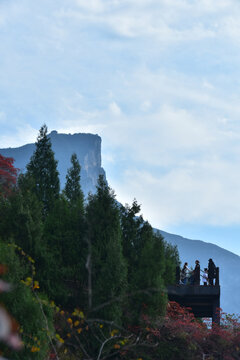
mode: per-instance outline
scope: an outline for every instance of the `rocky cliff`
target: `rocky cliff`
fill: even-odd
[[[101,139],[98,135],[77,133],[79,134],[58,134],[57,131],[53,131],[49,134],[52,144],[52,148],[55,154],[55,157],[58,161],[58,169],[60,176],[61,187],[64,187],[67,170],[71,165],[70,161],[71,155],[75,152],[79,160],[81,167],[81,186],[86,197],[89,192],[95,193],[97,181],[100,174],[105,176],[105,172],[101,166]],[[17,148],[0,149],[0,153],[4,156],[9,157],[13,157],[15,161],[14,165],[24,173],[26,167],[35,148],[35,144],[28,144]]]

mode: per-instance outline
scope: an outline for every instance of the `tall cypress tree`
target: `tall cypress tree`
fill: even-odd
[[[140,207],[135,200],[131,206],[121,207],[121,221],[123,237],[123,252],[128,265],[128,291],[130,295],[128,303],[128,312],[130,316],[130,321],[138,322],[142,311],[151,315],[160,314],[164,312],[166,301],[166,296],[164,293],[165,277],[166,264],[165,257],[165,244],[160,234],[156,235],[153,231],[152,226],[141,217],[136,215],[140,212]],[[172,268],[169,267],[170,276],[175,273],[175,268],[173,264]],[[169,262],[174,264],[174,256]]]
[[[47,291],[56,302],[63,304],[69,308],[75,307],[80,305],[84,307],[84,302],[86,297],[84,291],[86,280],[86,267],[85,269],[87,244],[85,240],[86,226],[85,227],[84,204],[83,195],[80,184],[80,166],[76,154],[73,154],[71,158],[72,165],[67,174],[66,179],[66,185],[64,191],[55,202],[55,203],[45,220],[44,227],[44,236],[49,248],[49,252],[53,255],[52,259],[48,265],[48,280],[45,284]]]
[[[66,183],[64,191],[66,196],[69,201],[73,204],[79,201],[83,203],[83,193],[81,189],[80,180],[80,175],[81,167],[77,158],[77,156],[75,152],[71,157],[71,162],[72,166],[68,170],[66,177]]]
[[[73,308],[80,305],[84,306],[86,297],[84,292],[86,281],[86,268],[85,266],[87,254],[87,243],[85,240],[86,228],[84,208],[84,199],[80,184],[80,166],[76,154],[73,154],[71,158],[72,167],[67,172],[65,189],[56,201],[54,207],[49,213],[45,221],[44,232],[44,237],[47,242],[51,252],[57,260],[53,260],[49,265],[49,279],[47,292],[51,293],[56,302],[63,304],[69,308]]]
[[[59,178],[59,174],[57,168],[57,162],[54,157],[54,153],[52,150],[50,138],[47,135],[47,126],[44,124],[40,129],[36,144],[36,148],[34,153],[31,158],[29,163],[27,166],[27,171],[29,175],[33,178],[35,183],[34,190],[38,198],[43,204],[43,210],[45,214],[49,211],[53,204],[56,199],[58,198],[60,189]]]
[[[83,305],[84,301],[83,290],[86,286],[86,268],[85,266],[87,258],[87,243],[85,238],[86,234],[86,227],[84,203],[84,197],[80,183],[80,175],[81,167],[77,158],[77,155],[74,153],[71,158],[71,163],[72,165],[68,170],[66,177],[66,183],[64,193],[68,201],[68,216],[67,225],[65,231],[65,240],[62,241],[62,252],[63,264],[67,271],[68,278],[71,278],[76,290],[74,298],[70,300],[73,305],[75,301],[80,301]]]
[[[44,231],[43,236],[48,248],[48,254],[46,258],[47,267],[45,267],[43,276],[44,280],[43,288],[47,293],[49,297],[59,304],[66,305],[68,298],[68,294],[69,292],[66,285],[67,274],[63,259],[64,254],[63,247],[68,247],[68,252],[76,250],[74,249],[70,249],[70,243],[71,239],[66,235],[69,229],[69,209],[67,201],[64,196],[60,196],[55,202],[44,221]]]
[[[126,264],[122,252],[122,246],[120,222],[119,210],[116,202],[114,192],[108,187],[102,175],[99,178],[96,195],[90,195],[86,212],[88,228],[89,251],[87,264],[91,277],[89,277],[88,290],[90,297],[92,292],[92,300],[89,304],[93,309],[109,301],[110,303],[104,307],[95,315],[108,320],[121,322],[122,312],[120,301],[122,296],[125,292],[126,286]],[[111,302],[114,298],[116,300]]]

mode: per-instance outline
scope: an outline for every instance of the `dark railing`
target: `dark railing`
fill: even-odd
[[[219,267],[216,267],[214,276],[210,279],[209,280],[209,286],[219,286]],[[179,265],[178,267],[177,265],[176,270],[176,284],[181,284],[180,277],[181,270]],[[200,285],[200,275],[198,272],[196,275],[195,281],[193,281],[192,285]],[[215,283],[214,281],[215,279]]]
[[[176,268],[176,284],[167,286],[168,297],[169,301],[174,301],[185,307],[190,308],[194,315],[198,318],[211,317],[213,323],[220,323],[220,319],[218,315],[220,306],[220,297],[219,274],[219,267],[210,268],[208,279],[208,281],[204,281],[204,285],[200,285],[200,270],[198,265],[188,279],[188,281],[184,281],[180,279],[181,271],[180,267],[178,265]]]
[[[216,267],[216,271],[215,284],[217,286],[219,286],[219,267]]]

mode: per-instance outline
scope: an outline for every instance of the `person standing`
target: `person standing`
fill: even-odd
[[[200,285],[200,264],[199,260],[196,260],[195,262],[195,266],[193,276],[193,284],[196,285]]]
[[[185,262],[183,267],[181,271],[180,277],[181,281],[182,284],[186,285],[187,283],[187,281],[190,269],[188,268],[188,264],[189,263]]]
[[[212,259],[210,257],[208,264],[208,273],[209,285],[214,285],[213,281],[214,279],[215,277],[216,279],[216,267]]]

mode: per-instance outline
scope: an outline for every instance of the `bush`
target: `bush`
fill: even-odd
[[[47,352],[49,351],[49,338],[47,334],[45,319],[38,301],[33,292],[31,287],[27,286],[27,282],[23,282],[27,277],[30,285],[29,279],[32,279],[30,274],[31,266],[25,261],[24,251],[21,257],[16,254],[14,246],[8,246],[0,241],[0,263],[3,263],[7,265],[7,271],[3,278],[9,283],[12,284],[12,291],[1,295],[1,300],[11,315],[15,318],[19,325],[19,331],[21,334],[24,345],[24,348],[18,353],[11,351],[4,347],[4,353],[6,357],[18,360],[34,359],[41,360],[46,359]],[[46,301],[46,305],[43,304],[43,310],[47,319],[50,331],[53,332],[53,317],[52,312]]]

